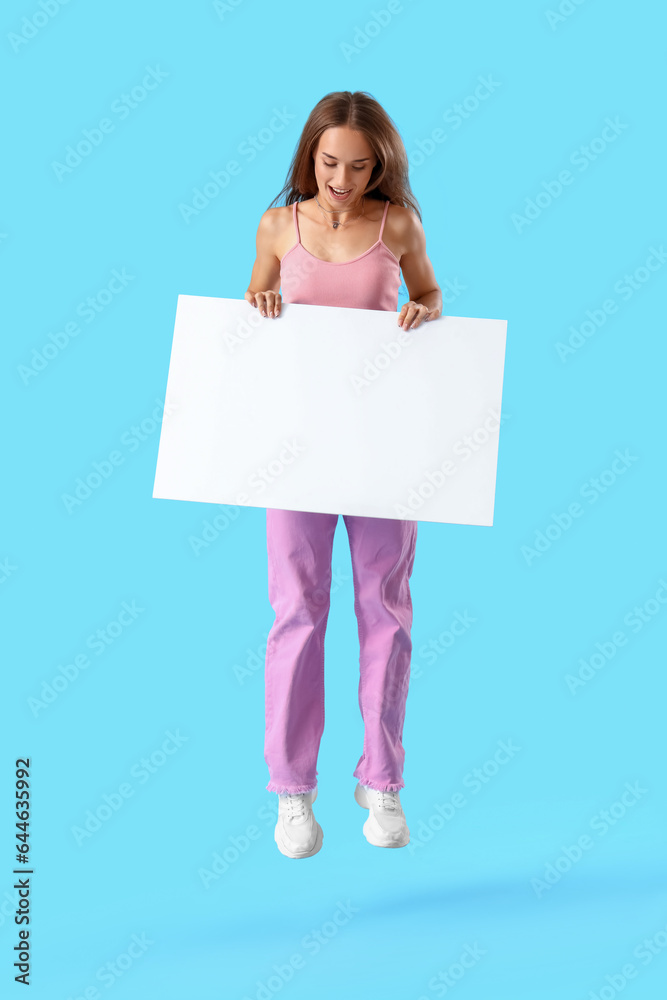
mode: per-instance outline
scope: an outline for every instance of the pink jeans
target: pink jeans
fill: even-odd
[[[264,756],[271,776],[266,790],[284,794],[310,791],[317,786],[317,758],[324,727],[324,637],[330,605],[331,561],[334,535],[339,515],[267,509],[267,537],[269,599],[276,616],[268,637],[265,670],[266,727]],[[364,748],[353,775],[363,784],[378,790],[399,790],[404,787],[402,776],[405,755],[402,739],[410,672],[412,608],[409,580],[413,569],[418,521],[343,515],[350,545],[360,650],[359,704],[364,725]]]

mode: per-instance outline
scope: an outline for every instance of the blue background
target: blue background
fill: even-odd
[[[655,3],[586,2],[538,3],[339,3],[319,8],[252,0],[218,4],[32,2],[4,5],[5,158],[0,247],[5,281],[2,593],[5,639],[0,946],[4,996],[24,995],[13,979],[14,759],[31,757],[32,993],[33,998],[259,998],[274,997],[489,998],[660,998],[667,988],[667,902],[665,895],[664,649],[667,569],[664,528],[664,243],[664,7]],[[320,752],[317,815],[325,836],[322,852],[299,865],[279,854],[273,839],[276,797],[265,790],[263,647],[274,616],[268,601],[265,510],[154,500],[152,490],[178,293],[242,298],[250,279],[258,220],[282,186],[305,119],[324,93],[366,89],[387,109],[403,136],[437,281],[464,285],[449,314],[508,319],[508,333],[494,526],[488,528],[420,522],[413,578],[413,668],[405,729],[405,809],[414,842],[400,851],[378,850],[364,840],[353,775],[364,735],[357,702],[358,646],[347,535],[340,520],[332,556],[336,580],[326,642],[327,722]],[[232,158],[243,168],[188,222],[179,208]],[[53,167],[105,117],[114,127],[68,172]],[[117,100],[140,85],[149,66],[163,79],[122,117]],[[88,497],[69,509],[63,499],[99,464],[108,471]],[[78,308],[90,295],[107,304],[87,322]],[[448,631],[457,614],[475,620],[454,642]],[[114,296],[101,295],[115,270],[129,277]],[[267,132],[276,108],[292,116],[282,131]],[[104,817],[87,837],[80,834],[89,810]],[[475,100],[479,77],[495,80],[493,93]],[[265,138],[254,158],[243,152],[249,135]],[[557,349],[588,321],[570,354]],[[88,644],[97,629],[107,629],[108,645]],[[427,658],[425,647],[441,636],[440,652]],[[496,763],[499,740],[515,749]]]

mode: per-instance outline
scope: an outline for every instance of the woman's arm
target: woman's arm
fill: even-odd
[[[280,283],[280,260],[275,253],[276,239],[279,232],[279,208],[273,208],[266,211],[261,217],[256,236],[256,258],[253,268],[248,289],[243,297],[254,307],[258,308],[262,316],[278,317],[281,308]]]
[[[403,237],[403,243],[406,248],[400,259],[400,265],[408,291],[410,301],[404,304],[399,314],[398,325],[405,329],[418,327],[422,321],[438,318],[442,313],[442,297],[441,290],[437,283],[431,262],[427,255],[424,230],[416,214],[410,210],[406,210]]]

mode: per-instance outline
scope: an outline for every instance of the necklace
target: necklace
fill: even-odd
[[[340,226],[347,226],[352,221],[354,221],[364,215],[363,206],[365,199],[365,195],[362,198],[362,211],[358,216],[344,223],[340,221],[334,221],[331,223],[334,230]],[[329,214],[333,214],[333,212],[339,212],[342,210],[335,210],[329,211],[322,208],[316,194],[315,199],[321,212]],[[325,221],[330,221],[325,218]]]

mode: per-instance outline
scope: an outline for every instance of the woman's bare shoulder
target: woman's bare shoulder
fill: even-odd
[[[395,254],[399,258],[413,247],[416,233],[421,229],[421,224],[417,215],[410,209],[404,206],[390,204],[387,215],[385,230],[387,240],[395,246],[399,252]]]
[[[279,231],[285,228],[286,221],[293,210],[291,205],[289,206],[277,206],[269,208],[262,214],[259,224],[267,233]]]
[[[404,234],[414,230],[415,225],[421,226],[419,219],[415,212],[405,206],[390,204],[387,215],[387,223],[391,217],[393,227],[394,225],[398,234]]]
[[[293,208],[289,206],[276,206],[265,210],[259,221],[257,239],[275,256],[281,259],[284,252],[284,246],[292,216]]]

